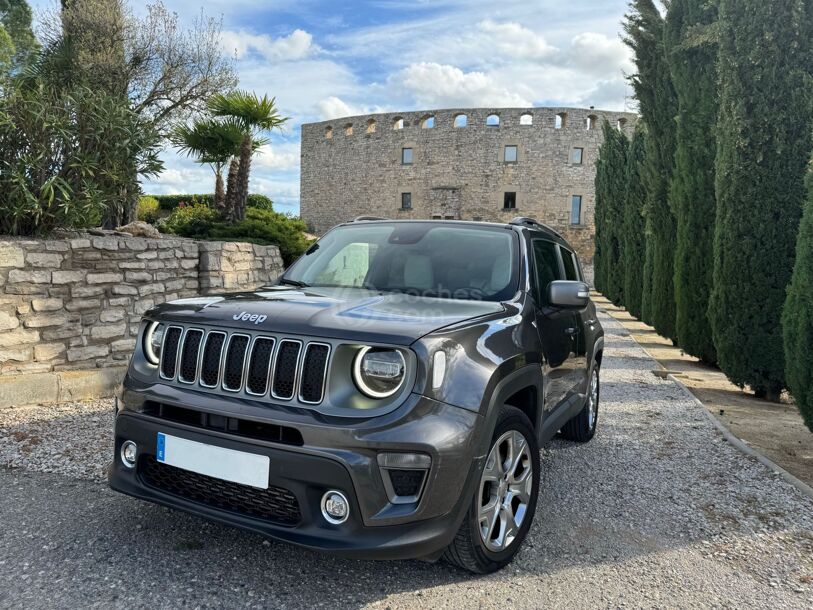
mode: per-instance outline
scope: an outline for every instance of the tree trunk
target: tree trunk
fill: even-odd
[[[237,179],[238,193],[235,206],[236,220],[243,220],[245,216],[245,209],[248,195],[251,160],[253,152],[252,139],[251,134],[246,134],[242,142],[239,171]]]
[[[216,178],[214,200],[215,208],[223,215],[226,208],[226,193],[224,189],[224,185],[222,171],[219,167],[216,171]]]
[[[227,186],[225,206],[225,211],[227,219],[232,223],[235,219],[235,210],[238,191],[237,181],[240,163],[238,157],[233,157],[230,163],[227,181]]]

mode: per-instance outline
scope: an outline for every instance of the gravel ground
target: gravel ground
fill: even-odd
[[[590,444],[578,446],[557,439],[543,450],[544,478],[535,523],[517,560],[501,573],[475,578],[440,563],[351,561],[313,553],[115,494],[104,487],[102,473],[111,451],[111,401],[42,408],[13,408],[0,413],[0,607],[254,607],[277,608],[334,606],[382,608],[563,607],[718,607],[813,608],[813,502],[764,467],[727,444],[701,411],[675,384],[651,375],[656,365],[616,322],[602,314],[609,344],[604,363],[599,433]]]

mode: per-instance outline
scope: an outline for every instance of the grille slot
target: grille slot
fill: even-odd
[[[182,330],[180,327],[172,327],[168,328],[164,342],[161,355],[161,376],[167,379],[173,379],[176,375],[178,351]]]
[[[280,342],[276,358],[272,390],[272,397],[287,400],[293,398],[298,368],[299,357],[302,345],[299,341],[285,339]]]
[[[226,337],[225,333],[219,332],[210,332],[207,337],[204,349],[201,368],[200,382],[202,386],[211,387],[216,387],[219,379],[220,363],[223,347]]]
[[[246,353],[249,340],[248,335],[231,335],[226,353],[226,359],[223,374],[223,388],[230,391],[239,391],[242,385]]]
[[[271,486],[264,490],[234,483],[195,473],[157,462],[153,456],[145,455],[140,460],[139,469],[141,477],[147,485],[182,498],[222,510],[275,522],[284,525],[293,526],[302,519],[297,499],[290,490],[281,487]]]
[[[275,343],[275,339],[260,337],[255,340],[252,348],[246,383],[246,390],[248,393],[261,396],[266,394],[268,390],[268,384],[271,368],[271,359]]]
[[[305,350],[300,381],[300,400],[307,403],[316,404],[320,403],[323,397],[326,378],[328,359],[330,351],[330,345],[318,343],[309,343]]]
[[[193,383],[196,379],[200,347],[203,336],[203,331],[196,329],[188,329],[184,338],[179,371],[179,381],[186,383]]]

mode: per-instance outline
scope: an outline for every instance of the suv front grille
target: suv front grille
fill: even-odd
[[[235,393],[244,392],[249,395],[287,401],[296,398],[305,404],[320,404],[324,398],[328,374],[331,347],[328,343],[302,341],[298,339],[261,336],[253,337],[241,332],[229,333],[218,330],[207,331],[200,328],[183,328],[171,325],[167,330],[159,365],[162,379],[186,384],[194,384],[211,389],[221,388],[226,391]]]
[[[261,489],[230,482],[188,471],[158,462],[153,456],[145,455],[139,461],[139,471],[142,479],[147,485],[173,495],[222,510],[270,521],[283,525],[294,526],[302,519],[297,498],[288,490],[281,487],[271,486],[267,489]]]

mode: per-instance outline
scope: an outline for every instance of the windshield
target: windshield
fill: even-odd
[[[513,297],[517,288],[517,240],[514,232],[495,227],[480,227],[449,224],[411,222],[407,223],[347,225],[334,229],[306,252],[284,275],[282,282],[315,287],[364,288],[377,291],[405,293],[417,296],[474,300],[504,301]]]

